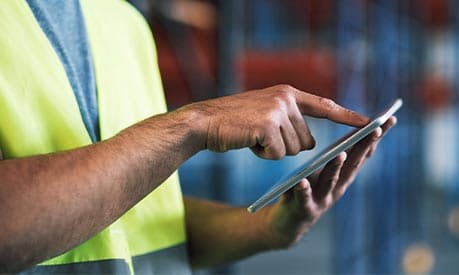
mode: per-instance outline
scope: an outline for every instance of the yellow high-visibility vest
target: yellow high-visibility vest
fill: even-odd
[[[72,149],[90,144],[91,140],[83,122],[76,99],[59,58],[37,22],[27,3],[23,0],[2,0],[0,4],[0,145],[5,159],[30,156]],[[102,140],[113,136],[123,129],[143,119],[167,111],[156,59],[155,47],[148,26],[140,15],[126,1],[112,0],[81,0],[94,65],[98,95],[100,132]],[[175,172],[171,177],[106,229],[75,248],[26,271],[48,273],[56,272],[65,273],[135,273],[142,274],[146,272],[165,274],[189,272],[185,245],[186,239],[184,219],[184,206],[177,176]]]

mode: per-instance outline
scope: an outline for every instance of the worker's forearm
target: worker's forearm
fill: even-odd
[[[187,197],[185,199],[186,219],[190,259],[193,266],[199,268],[213,266],[226,263],[247,257],[262,251],[278,248],[268,224],[268,212],[269,208],[264,208],[255,214],[251,214],[242,208],[233,207],[213,202]]]
[[[197,136],[194,114],[176,112],[154,117],[130,127],[111,139],[97,144],[65,152],[19,159],[4,160],[0,162],[0,271],[18,270],[39,262],[63,252],[86,240],[110,224],[160,184],[175,171],[180,164],[203,147],[202,141]]]

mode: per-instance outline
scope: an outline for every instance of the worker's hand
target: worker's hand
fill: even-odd
[[[322,170],[311,177],[303,180],[288,192],[274,205],[265,211],[268,234],[273,248],[278,248],[287,247],[293,244],[301,238],[315,223],[322,215],[326,211],[341,197],[352,182],[365,161],[369,158],[374,151],[378,142],[384,133],[397,122],[394,116],[380,128],[354,146],[346,153],[342,153],[337,157],[326,165]]]
[[[269,159],[279,159],[287,155],[294,155],[303,150],[314,148],[315,142],[308,127],[304,120],[303,115],[307,115],[320,118],[325,118],[340,123],[360,127],[369,122],[367,118],[338,105],[331,100],[300,91],[287,85],[280,85],[260,90],[256,90],[197,103],[190,105],[184,108],[194,110],[205,116],[205,123],[201,124],[203,139],[205,143],[203,147],[218,152],[246,147],[250,147],[257,156]]]

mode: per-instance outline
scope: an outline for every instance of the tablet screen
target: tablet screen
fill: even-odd
[[[372,119],[370,123],[363,127],[350,132],[323,150],[308,161],[292,171],[276,184],[246,209],[253,213],[265,206],[280,196],[298,183],[302,179],[307,177],[334,158],[340,153],[348,149],[382,125],[402,106],[402,99],[398,99],[381,113]]]

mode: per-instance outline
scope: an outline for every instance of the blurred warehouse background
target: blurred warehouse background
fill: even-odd
[[[400,274],[407,273],[457,274],[459,267],[459,111],[458,104],[459,74],[459,0],[347,0],[343,1],[321,0],[223,0],[219,1],[177,0],[132,0],[149,21],[157,44],[160,67],[169,107],[174,109],[190,102],[281,83],[290,84],[300,89],[332,98],[341,104],[369,115],[401,96],[406,103],[398,115],[398,124],[379,145],[379,149],[345,196],[296,247],[290,250],[265,253],[234,265],[197,273],[258,274]],[[247,149],[223,154],[201,152],[180,168],[183,193],[241,205],[248,205],[291,169],[312,156],[314,151],[277,161],[258,160]],[[349,129],[328,122],[307,118],[320,149]]]

